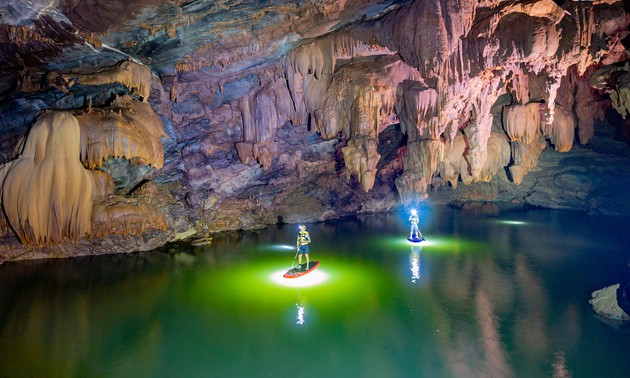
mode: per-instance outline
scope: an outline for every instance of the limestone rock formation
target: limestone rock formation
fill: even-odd
[[[467,163],[464,157],[464,153],[467,147],[465,137],[459,132],[451,143],[446,143],[444,147],[443,157],[438,166],[438,170],[439,176],[450,184],[453,188],[457,187],[461,173],[462,172],[467,170]],[[468,175],[464,174],[464,178]]]
[[[153,182],[146,182],[131,195],[126,197],[120,196],[110,195],[96,202],[93,207],[92,224],[93,235],[97,237],[102,237],[110,234],[119,235],[130,235],[139,236],[149,230],[155,230],[166,231],[168,227],[164,216],[158,208],[153,207],[151,203],[145,197],[150,196],[158,190]]]
[[[503,199],[509,202],[617,214],[623,207],[611,207],[609,197],[624,201],[625,167],[626,149],[614,137],[629,139],[628,16],[621,0],[579,2],[495,0],[280,1],[271,3],[237,0],[228,2],[116,1],[110,6],[71,0],[46,4],[23,2],[0,11],[0,114],[0,155],[3,205],[10,224],[25,241],[37,244],[85,235],[94,227],[101,240],[127,237],[132,249],[151,245],[141,234],[165,241],[186,230],[211,231],[258,227],[278,221],[318,220],[387,209],[400,204],[441,197],[453,200]],[[72,223],[72,231],[50,225],[45,214],[59,214],[52,199],[32,215],[17,203],[30,185],[17,177],[45,177],[18,147],[43,132],[26,131],[42,109],[75,116],[80,128],[79,151],[72,168],[91,177],[95,215]],[[132,189],[145,180],[155,183],[156,189],[141,195]],[[618,174],[605,167],[604,160],[615,161]],[[578,185],[579,191],[573,196],[560,193]],[[31,237],[34,223],[40,231]]]
[[[627,322],[630,321],[630,316],[620,308],[617,299],[617,292],[620,288],[620,284],[615,284],[599,290],[594,291],[591,296],[592,298],[589,302],[592,306],[595,312],[607,318],[619,321],[623,321]]]
[[[137,102],[128,96],[116,97],[110,106],[99,108],[92,108],[86,111],[77,112],[76,117],[81,127],[81,160],[88,169],[100,168],[103,162],[109,158],[127,158],[136,164],[151,165],[157,168],[161,168],[164,161],[164,153],[161,138],[166,136],[161,119],[157,116],[149,104],[145,102]]]
[[[67,112],[50,112],[41,116],[32,127],[25,142],[23,150],[19,157],[11,163],[3,183],[2,198],[2,206],[9,222],[23,243],[38,245],[60,242],[67,237],[73,239],[84,237],[91,232],[91,220],[94,185],[94,179],[91,173],[84,168],[79,161],[80,147],[80,129],[77,119]]]
[[[630,62],[624,62],[626,63],[610,65],[602,68],[593,73],[590,82],[593,87],[600,89],[608,89],[611,91],[610,96],[613,106],[624,119],[630,117]]]
[[[68,91],[68,88],[76,84],[89,85],[100,85],[114,83],[118,83],[130,89],[133,93],[138,95],[145,103],[148,99],[150,94],[151,70],[146,66],[127,60],[120,62],[112,67],[108,67],[96,72],[84,73],[52,73],[47,79],[50,85],[58,87],[63,91]]]

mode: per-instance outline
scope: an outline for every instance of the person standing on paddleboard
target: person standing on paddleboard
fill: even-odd
[[[305,255],[306,261],[306,270],[308,270],[309,264],[309,245],[308,245],[311,241],[309,233],[306,229],[306,225],[302,224],[298,233],[297,240],[297,248],[299,257],[298,258],[298,266],[301,266],[302,255]]]
[[[411,223],[411,227],[410,234],[409,238],[416,238],[421,239],[422,235],[419,230],[418,226],[419,222],[419,218],[417,214],[417,211],[415,209],[411,211],[411,217],[410,215],[409,220]]]

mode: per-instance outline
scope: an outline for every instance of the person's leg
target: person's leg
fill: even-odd
[[[308,270],[309,266],[309,254],[307,253],[305,254],[306,262],[306,270]]]
[[[302,265],[301,264],[302,259],[303,247],[301,246],[298,252],[298,266]]]

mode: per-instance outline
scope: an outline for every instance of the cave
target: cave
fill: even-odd
[[[2,350],[14,351],[0,358],[0,375],[116,375],[116,362],[122,375],[283,375],[303,365],[302,376],[591,376],[600,362],[589,347],[576,347],[588,338],[607,340],[614,375],[628,374],[617,352],[628,348],[630,264],[625,230],[630,224],[630,45],[628,4],[620,0],[568,1],[538,0],[325,0],[223,1],[9,0],[0,5],[0,282],[0,330]],[[318,268],[287,286],[271,274],[303,260],[294,242],[301,224],[313,234],[312,256]],[[185,364],[187,344],[177,341],[175,326],[194,329],[214,342],[196,342],[210,351],[198,354],[210,362]],[[419,212],[422,245],[407,244],[410,212]],[[285,373],[267,358],[273,352],[294,354]],[[360,344],[347,366],[324,352],[338,352]],[[60,335],[51,343],[44,335],[82,326],[88,333]],[[405,264],[404,285],[385,274]],[[101,311],[126,332],[110,332]],[[439,343],[439,348],[405,339],[409,335]],[[301,287],[299,281],[312,275],[323,282]],[[309,336],[315,344],[312,357],[302,351]],[[352,305],[367,314],[353,325]],[[295,302],[290,315],[278,315],[285,302]],[[141,308],[136,319],[130,309],[136,294]],[[171,367],[156,359],[161,354],[175,358]],[[116,348],[132,349],[125,359],[115,355]],[[69,344],[74,356],[63,356],[60,344]],[[190,318],[190,322],[165,316],[163,311]],[[280,316],[291,317],[290,326],[275,323]],[[26,344],[30,333],[37,339],[30,353]],[[94,348],[83,348],[92,338],[100,340]],[[252,337],[239,334],[238,320]],[[187,312],[172,307],[174,302],[191,309]],[[259,311],[262,317],[256,321],[247,313]],[[29,353],[39,356],[29,368]],[[353,274],[353,263],[364,269]]]

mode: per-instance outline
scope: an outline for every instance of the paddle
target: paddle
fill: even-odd
[[[290,269],[293,269],[295,261],[296,261],[299,251],[299,249],[298,247],[294,258]]]

